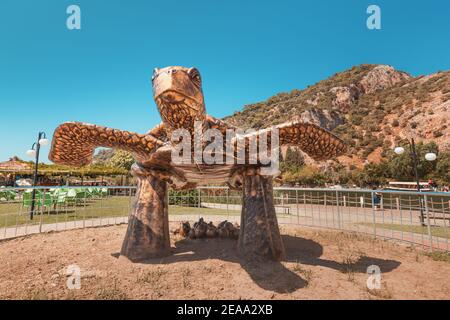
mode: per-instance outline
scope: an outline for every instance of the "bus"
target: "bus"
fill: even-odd
[[[417,191],[417,182],[405,182],[391,181],[393,182],[389,182],[388,186],[384,189],[388,190],[401,191],[413,191],[411,192]],[[431,192],[435,190],[426,182],[420,182],[419,185],[420,187],[420,191],[425,192]]]

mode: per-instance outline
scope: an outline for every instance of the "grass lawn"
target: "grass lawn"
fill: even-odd
[[[87,200],[86,204],[73,205],[65,207],[52,208],[49,210],[45,208],[42,218],[44,224],[87,219],[105,217],[117,217],[128,216],[132,205],[131,200],[128,196],[112,196],[106,198],[93,200],[91,199]],[[21,208],[21,203],[0,203],[0,228],[11,226],[29,224],[39,224],[41,217],[37,209],[33,221],[29,221],[29,208]],[[171,205],[169,208],[169,215],[240,215],[240,211],[208,208],[186,207]]]
[[[428,230],[426,226],[412,225],[391,224],[387,224],[377,223],[375,227],[379,228],[397,231],[402,231],[407,233],[411,232],[412,233],[423,234],[428,235]],[[432,236],[450,239],[450,228],[447,228],[439,226],[431,226],[431,232]],[[362,223],[362,225],[373,226],[373,224],[368,224]]]

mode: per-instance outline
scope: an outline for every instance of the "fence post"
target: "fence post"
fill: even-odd
[[[131,213],[132,205],[132,189],[133,188],[129,187],[129,191],[128,208],[128,215],[132,214]],[[170,204],[169,201],[170,200],[169,195],[169,191],[167,192],[168,196],[168,205]]]
[[[39,228],[39,233],[43,232],[42,231],[43,217],[43,209],[45,205],[46,195],[46,193],[45,188],[43,191],[41,203],[40,217]]]
[[[295,192],[296,190],[296,203],[297,219],[297,223],[299,226],[299,206],[298,195],[298,191],[296,188]]]
[[[374,193],[372,190],[371,194],[371,198],[372,212],[373,225],[374,231],[374,236],[375,238],[377,234],[376,233],[376,220],[375,211],[374,207],[375,209],[374,197]]]
[[[341,219],[340,212],[339,201],[339,197],[338,190],[336,190],[336,202],[338,218],[338,228],[341,229]]]
[[[86,218],[87,202],[87,197],[88,189],[86,186],[84,189],[84,195],[83,212],[83,228],[87,227],[86,226]]]
[[[226,206],[227,216],[229,216],[229,189],[226,189]]]
[[[424,194],[424,203],[426,215],[427,225],[427,230],[429,239],[430,251],[433,251],[433,245],[431,229],[430,221],[429,216],[429,212],[427,200],[427,196],[428,195]]]

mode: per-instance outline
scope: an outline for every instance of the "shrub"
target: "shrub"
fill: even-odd
[[[361,115],[353,114],[352,114],[350,118],[351,123],[358,126],[362,124],[363,120],[363,117]]]
[[[199,204],[199,197],[198,190],[195,189],[186,191],[180,191],[169,189],[169,205],[175,205],[186,206],[197,207]]]
[[[133,156],[129,153],[125,151],[119,150],[114,153],[114,154],[106,163],[107,166],[117,168],[128,170],[130,170],[133,163],[135,162]]]
[[[285,157],[282,160],[280,166],[282,171],[293,171],[299,168],[305,164],[305,161],[303,155],[299,149],[295,148],[288,147]]]

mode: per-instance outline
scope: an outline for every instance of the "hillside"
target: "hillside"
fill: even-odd
[[[303,90],[294,90],[288,93],[284,92],[271,97],[265,101],[248,105],[224,120],[241,127],[250,128],[261,128],[295,119],[313,122],[333,132],[346,141],[349,146],[349,155],[338,158],[341,163],[362,167],[366,160],[378,163],[396,143],[412,134],[417,140],[426,142],[435,141],[441,150],[450,150],[450,71],[442,72],[426,76],[415,77],[386,65],[369,65],[365,64],[338,73]]]

